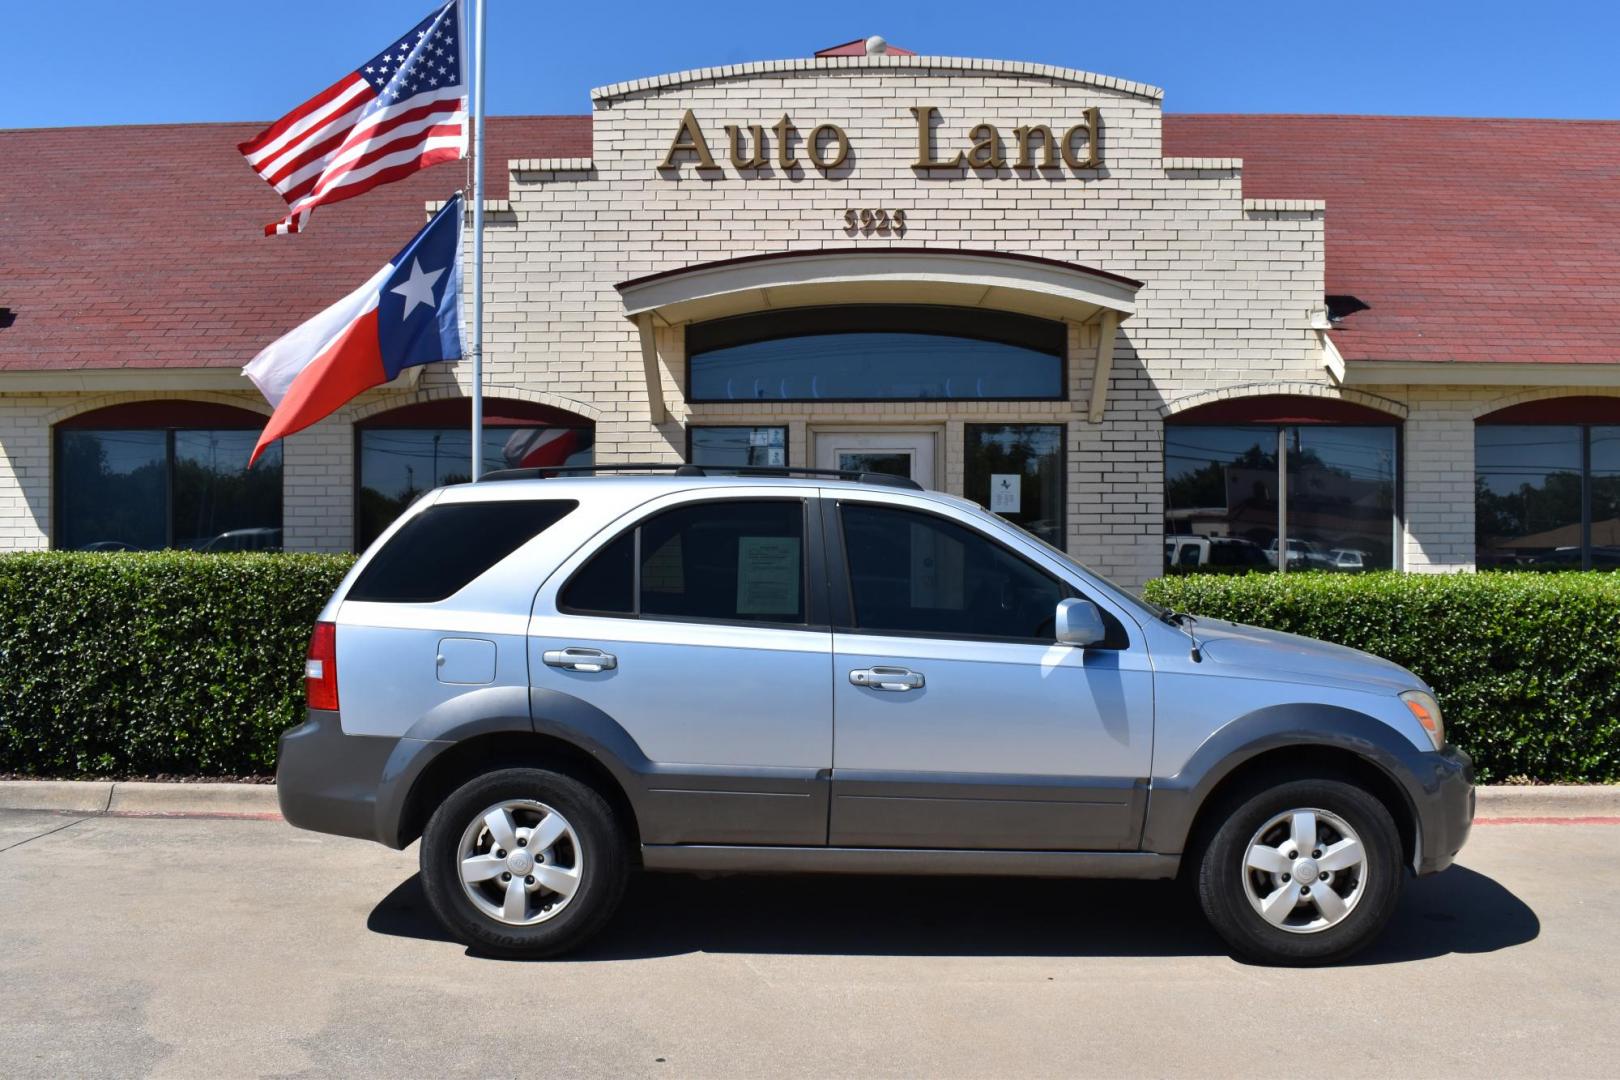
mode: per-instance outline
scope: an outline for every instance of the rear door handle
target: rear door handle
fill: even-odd
[[[853,685],[867,687],[877,690],[903,692],[922,688],[925,684],[925,678],[923,674],[902,667],[890,666],[874,666],[869,668],[852,670],[849,674],[850,681]]]
[[[567,670],[592,673],[616,669],[617,665],[616,656],[598,649],[582,647],[570,647],[558,650],[548,650],[543,653],[543,661],[547,665]]]

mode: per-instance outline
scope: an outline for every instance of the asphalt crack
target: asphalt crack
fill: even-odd
[[[84,816],[68,822],[58,827],[23,839],[16,842],[0,848],[0,855],[31,842],[63,831],[92,818],[102,816],[98,813]]]

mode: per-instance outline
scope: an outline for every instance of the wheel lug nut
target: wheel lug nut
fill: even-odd
[[[1281,875],[1281,881],[1287,882],[1291,879],[1291,875],[1287,873]]]
[[[520,847],[527,847],[527,838],[519,838],[517,841],[517,845]]]
[[[1312,858],[1316,859],[1321,857],[1321,851],[1318,849],[1312,851]]]
[[[497,849],[495,853],[497,858],[504,858],[507,856],[507,852],[503,849]]]
[[[535,878],[531,875],[525,877],[525,884],[529,885],[533,885],[535,882]]]
[[[504,882],[510,881],[512,875],[508,872],[503,872],[501,875],[501,880]]]
[[[1298,859],[1298,852],[1291,850],[1288,854],[1288,859]]]
[[[1300,889],[1301,895],[1308,895],[1310,892],[1310,886],[1302,886]]]

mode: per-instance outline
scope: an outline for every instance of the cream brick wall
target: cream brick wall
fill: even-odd
[[[945,486],[961,489],[960,424],[979,421],[1065,422],[1073,455],[1068,472],[1070,547],[1080,558],[1129,582],[1158,572],[1162,474],[1159,408],[1184,395],[1227,384],[1281,378],[1322,380],[1318,343],[1307,322],[1322,293],[1322,210],[1316,203],[1245,204],[1239,163],[1223,159],[1164,161],[1160,148],[1160,104],[1156,93],[1115,81],[1065,77],[1055,69],[1009,70],[887,58],[798,65],[794,71],[711,72],[712,77],[612,88],[595,96],[594,157],[588,162],[516,162],[510,199],[512,225],[488,236],[488,365],[498,377],[587,396],[603,410],[597,434],[599,459],[681,455],[684,422],[787,422],[795,461],[807,461],[810,424],[938,423],[946,436]],[[651,423],[638,337],[613,286],[628,279],[711,260],[786,251],[889,246],[956,248],[1035,254],[1141,279],[1136,312],[1119,330],[1105,422],[1086,422],[1096,331],[1088,326],[1070,362],[1071,400],[1064,403],[902,403],[821,407],[688,405],[683,401],[684,363],[679,328],[658,338],[670,422]],[[994,122],[1009,144],[1018,125],[1044,123],[1060,133],[1094,107],[1101,110],[1103,166],[1094,171],[957,169],[928,174],[915,170],[915,105],[939,108],[936,144],[941,157],[966,148],[970,128]],[[784,114],[798,127],[800,165],[784,173],[773,164],[741,175],[729,164],[726,124],[772,126]],[[672,171],[658,168],[687,108],[693,110],[721,169],[700,175],[690,159]],[[807,161],[801,139],[822,122],[842,126],[853,146],[848,162],[826,176]],[[908,227],[903,235],[852,234],[842,216],[849,207],[904,209]]]

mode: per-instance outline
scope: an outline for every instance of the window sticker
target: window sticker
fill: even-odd
[[[1022,477],[1018,474],[991,474],[990,510],[1000,514],[1017,514],[1021,512]]]
[[[796,537],[759,537],[743,536],[738,539],[737,594],[736,609],[739,614],[796,616],[799,611],[800,587],[800,539]]]

